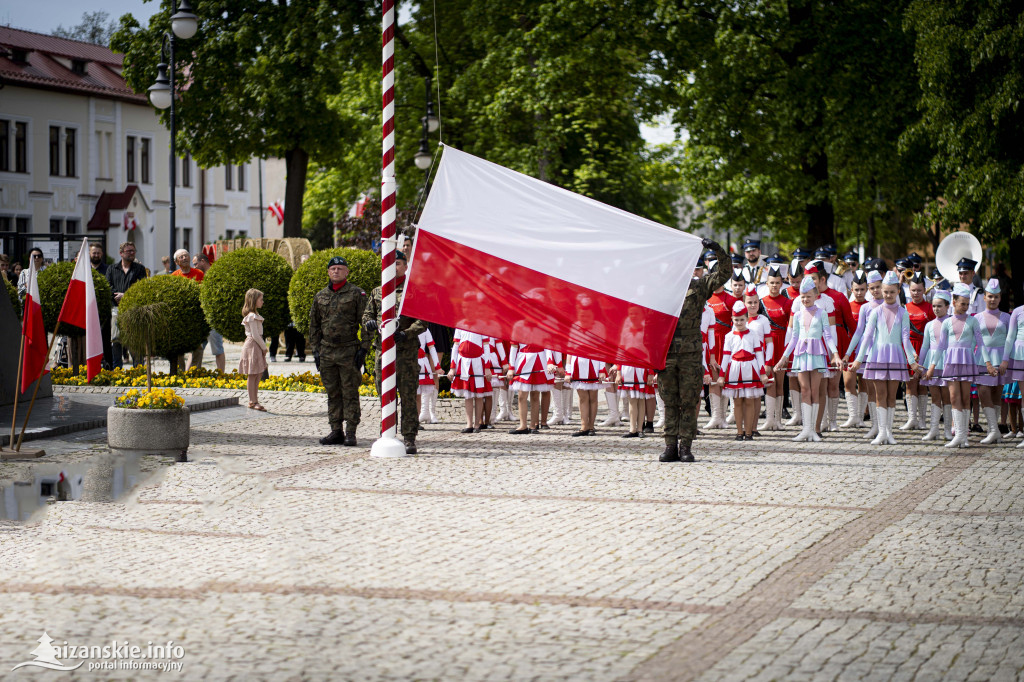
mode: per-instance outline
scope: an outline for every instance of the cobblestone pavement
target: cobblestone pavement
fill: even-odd
[[[144,482],[123,500],[55,502],[24,523],[0,522],[0,679],[19,679],[374,680],[1012,680],[1024,678],[1024,454],[1014,442],[955,451],[920,441],[923,431],[897,432],[898,446],[867,447],[861,430],[843,430],[819,443],[792,443],[795,428],[739,444],[723,429],[699,439],[695,464],[659,464],[660,437],[621,440],[625,428],[600,428],[598,437],[572,438],[570,425],[531,436],[510,436],[505,429],[462,435],[456,418],[421,431],[418,457],[383,461],[368,456],[378,423],[368,404],[356,449],[319,445],[327,429],[323,395],[261,393],[265,415],[239,407],[194,414],[190,463],[168,465],[147,460]],[[43,631],[58,645],[173,643],[182,647],[182,671],[87,670],[94,657],[73,673],[12,667],[33,659]],[[39,442],[49,467],[85,465],[105,456],[103,429]],[[0,483],[32,478],[35,464],[0,464]]]

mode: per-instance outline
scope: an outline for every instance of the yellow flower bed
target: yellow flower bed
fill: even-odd
[[[162,389],[153,389],[149,391],[141,391],[133,388],[124,395],[116,398],[114,403],[118,407],[133,409],[179,409],[184,406],[185,402],[184,398],[176,395],[173,389],[168,388]]]
[[[187,372],[176,375],[154,372],[152,380],[154,388],[216,388],[244,390],[247,384],[247,375],[234,371],[227,373],[201,368],[193,368]],[[76,376],[70,368],[55,368],[51,374],[53,385],[135,387],[146,386],[146,374],[143,366],[123,369],[103,370],[90,382],[86,381],[84,370]],[[259,383],[259,388],[263,390],[321,393],[325,392],[319,374],[310,371],[288,375],[273,375]],[[364,375],[360,395],[375,395],[372,379]],[[362,392],[368,388],[370,393]]]

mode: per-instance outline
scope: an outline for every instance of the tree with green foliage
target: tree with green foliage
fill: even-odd
[[[203,312],[210,325],[230,341],[241,342],[245,340],[245,330],[241,323],[246,291],[253,288],[263,292],[264,305],[258,313],[264,318],[263,327],[266,337],[274,337],[283,332],[291,319],[288,307],[288,292],[293,270],[285,258],[271,251],[253,247],[248,247],[226,253],[218,258],[207,271],[203,280],[200,297]]]
[[[51,264],[38,273],[38,285],[45,329],[51,332],[56,328],[57,322],[76,264],[68,260]],[[90,268],[94,286],[100,320],[109,320],[112,306],[112,296],[109,283],[106,278],[96,270]],[[85,330],[62,321],[59,331],[60,335],[76,338],[85,336]]]
[[[690,134],[682,165],[689,189],[697,196],[711,197],[706,210],[715,228],[746,235],[763,229],[782,241],[814,245],[859,241],[861,227],[876,217],[893,229],[908,224],[934,186],[927,165],[927,155],[914,148],[901,153],[897,143],[900,133],[916,119],[917,86],[912,41],[903,31],[904,1],[862,0],[834,3],[817,0],[795,0],[788,2],[705,3],[698,0],[660,0],[657,17],[663,28],[655,33],[653,70],[661,103],[673,109],[675,123]]]
[[[291,280],[288,291],[288,301],[291,317],[297,330],[304,335],[309,332],[309,318],[314,296],[329,284],[327,265],[330,259],[336,256],[342,256],[347,261],[349,268],[348,280],[369,294],[375,287],[380,285],[380,275],[381,261],[379,256],[372,251],[348,248],[335,248],[315,252],[296,270]]]
[[[244,162],[252,158],[280,157],[286,160],[284,237],[300,237],[307,170],[310,163],[329,164],[342,157],[355,136],[346,119],[328,104],[331,96],[337,94],[345,73],[362,67],[373,55],[379,59],[379,16],[374,1],[352,0],[342,3],[326,0],[299,0],[268,2],[261,0],[205,0],[195,5],[200,31],[191,39],[177,41],[176,64],[179,89],[176,116],[178,150],[187,150],[202,167]],[[123,16],[110,44],[113,50],[124,54],[124,76],[132,90],[143,93],[154,81],[162,36],[170,27],[171,0],[161,0],[162,9],[154,14],[146,29],[130,14]],[[166,124],[169,111],[160,114]]]
[[[944,186],[929,203],[929,219],[936,220],[955,230],[962,223],[992,246],[1024,233],[1024,112],[1020,109],[1024,94],[1024,5],[1007,0],[914,0],[907,11],[906,26],[915,38],[915,57],[920,70],[922,119],[905,135],[904,143],[933,144],[932,168],[943,178]]]
[[[192,351],[204,342],[209,335],[210,327],[203,315],[200,299],[201,284],[187,278],[166,276],[146,278],[131,286],[120,302],[118,319],[120,324],[121,316],[128,314],[128,333],[121,343],[132,350],[133,354],[142,355],[147,345],[151,355],[169,358],[171,375],[177,373],[183,355]],[[145,323],[147,313],[134,313],[136,308],[147,308],[155,304],[166,304],[156,309],[150,308],[149,314],[156,314],[159,318],[156,324],[151,326]]]
[[[111,19],[108,12],[101,10],[93,12],[83,12],[82,21],[77,25],[66,28],[62,25],[53,30],[52,35],[63,38],[96,44],[106,47],[110,45],[111,38],[117,27],[117,22]]]

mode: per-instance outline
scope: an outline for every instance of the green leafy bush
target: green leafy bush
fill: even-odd
[[[327,265],[331,258],[339,255],[347,260],[350,270],[349,281],[363,289],[368,294],[375,288],[380,285],[381,275],[380,269],[381,265],[380,257],[372,251],[349,248],[335,248],[315,252],[296,270],[288,290],[288,300],[291,316],[297,330],[304,334],[308,334],[309,326],[309,317],[313,299],[316,293],[328,285]]]
[[[267,250],[256,248],[244,248],[221,255],[207,272],[201,286],[202,309],[210,325],[230,341],[241,342],[245,337],[245,331],[241,323],[245,294],[249,288],[259,289],[264,295],[264,305],[258,313],[264,318],[263,326],[264,332],[268,337],[277,335],[284,331],[290,320],[288,305],[288,291],[293,272],[285,258]]]
[[[207,338],[210,328],[204,317],[200,301],[201,285],[185,277],[161,276],[144,279],[130,287],[120,302],[119,318],[138,306],[165,303],[157,309],[161,319],[158,325],[163,333],[153,335],[154,346],[150,351],[151,355],[165,357],[181,355],[192,351]],[[141,352],[143,348],[133,348],[133,351]]]
[[[45,327],[50,333],[54,330],[76,264],[69,261],[51,264],[38,274],[38,284]],[[111,288],[106,278],[95,270],[90,268],[93,280],[101,324],[110,317],[112,302]],[[71,337],[84,336],[86,330],[62,322],[59,333]]]
[[[17,288],[8,280],[4,279],[8,295],[15,313],[19,320],[21,319],[22,311],[21,303],[17,294]]]

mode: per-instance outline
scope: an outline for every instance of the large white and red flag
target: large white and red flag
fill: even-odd
[[[87,381],[91,381],[101,370],[103,350],[98,308],[89,256],[89,245],[87,239],[83,239],[83,244],[77,258],[72,276],[58,319],[59,323],[66,323],[85,329]]]
[[[401,314],[524,344],[531,344],[592,359],[654,369],[662,369],[694,268],[702,252],[701,239],[491,163],[447,146],[420,219]]]
[[[43,375],[43,371],[47,364],[49,347],[43,321],[37,277],[38,272],[35,266],[34,259],[30,259],[30,271],[26,295],[24,300],[22,320],[23,350],[21,384],[20,389],[22,393],[28,390],[29,386]]]

